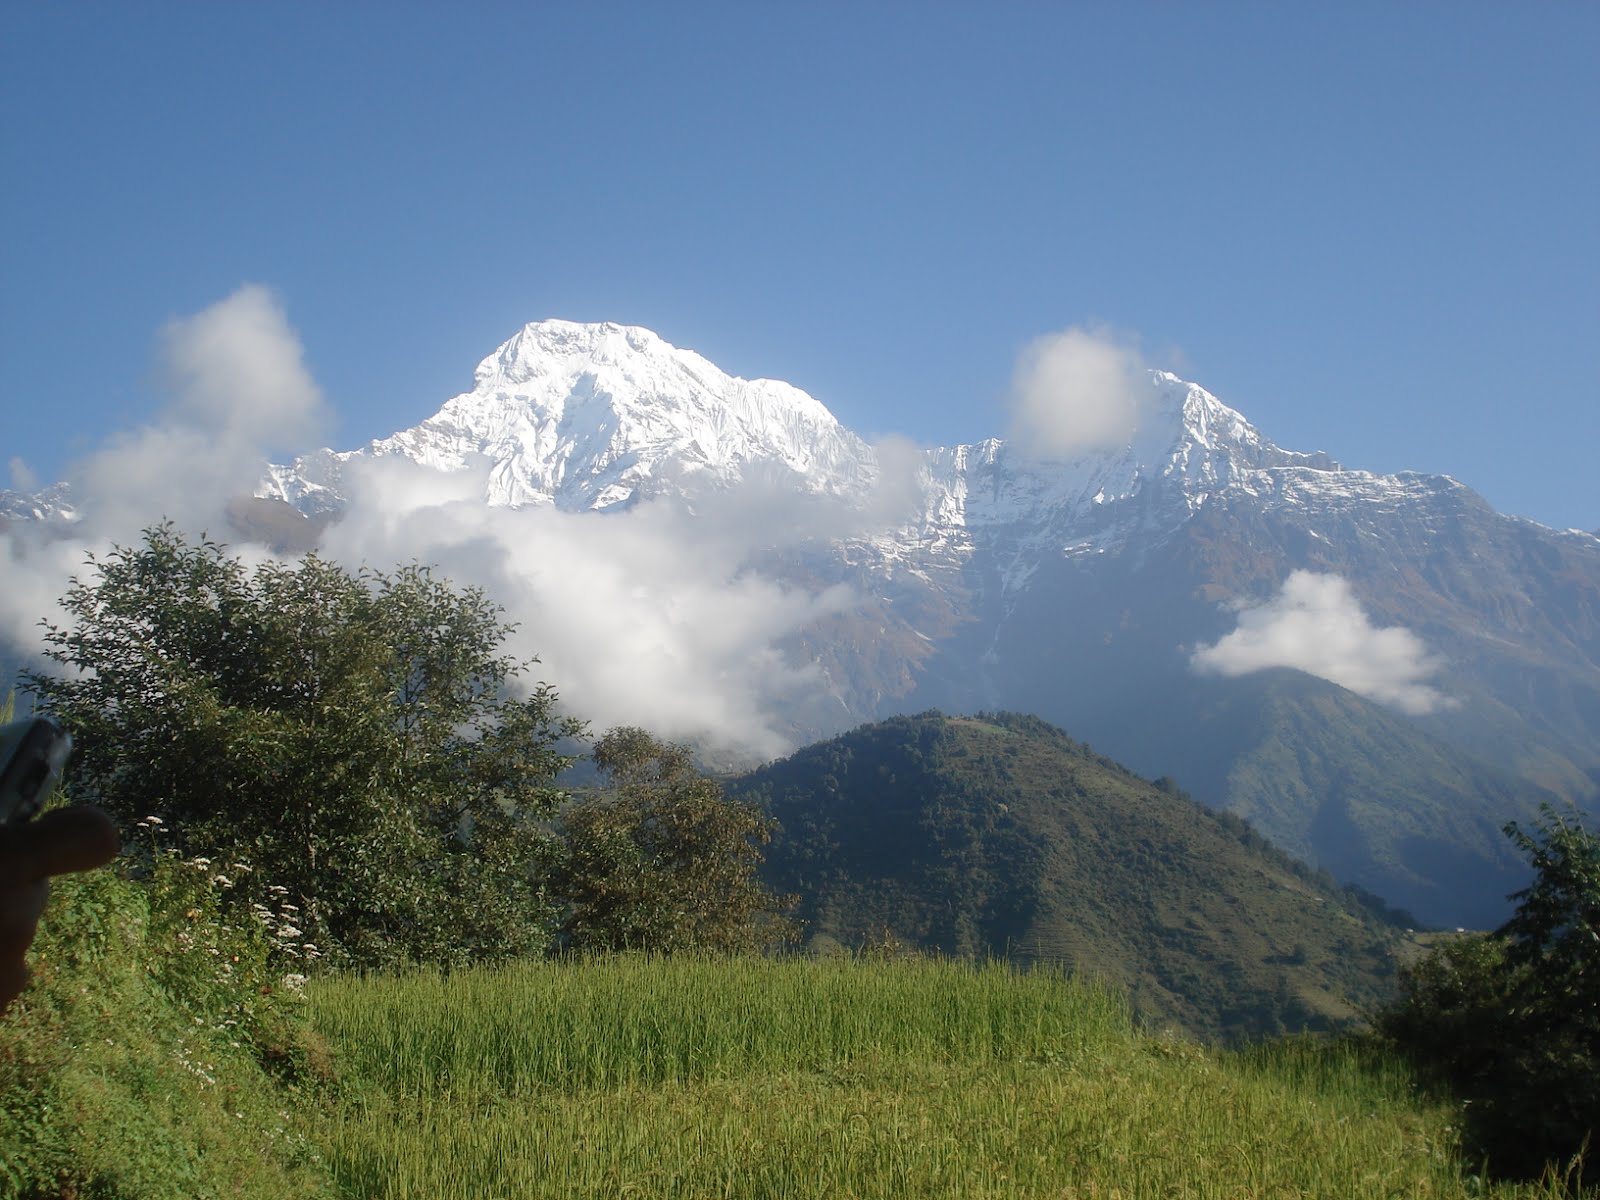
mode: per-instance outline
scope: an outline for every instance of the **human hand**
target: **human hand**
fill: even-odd
[[[21,826],[0,828],[0,1011],[4,1010],[25,986],[28,976],[24,955],[31,945],[48,896],[48,881],[51,876],[93,869],[111,861],[120,850],[116,828],[105,814],[92,807],[80,806],[55,810]]]

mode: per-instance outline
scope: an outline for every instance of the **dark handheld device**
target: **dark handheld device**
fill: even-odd
[[[43,805],[58,782],[72,746],[71,736],[52,720],[41,716],[0,725],[0,827],[19,825],[31,819]]]

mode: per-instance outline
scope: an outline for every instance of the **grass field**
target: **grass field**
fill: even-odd
[[[319,1144],[343,1194],[379,1198],[762,1197],[1422,1197],[1558,1195],[1558,1188],[1486,1186],[1462,1166],[1448,1108],[1426,1102],[1403,1070],[1353,1045],[1294,1042],[1228,1055],[1135,1033],[1120,999],[1103,989],[1050,974],[919,959],[900,961],[618,958],[460,973],[323,980],[310,991],[311,1020],[331,1045],[342,1083],[319,1125]]]

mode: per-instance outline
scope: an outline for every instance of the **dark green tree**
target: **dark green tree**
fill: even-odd
[[[1530,886],[1512,896],[1518,905],[1510,921],[1493,933],[1452,938],[1402,974],[1402,999],[1378,1017],[1377,1028],[1418,1063],[1444,1079],[1465,1101],[1469,1139],[1495,1172],[1527,1176],[1566,1166],[1588,1150],[1586,1181],[1600,1181],[1600,1075],[1600,838],[1547,806],[1532,833],[1511,822],[1504,831],[1528,855],[1535,874]]]
[[[724,952],[758,949],[790,937],[790,924],[780,914],[792,901],[773,896],[757,876],[764,846],[771,838],[772,822],[759,808],[725,797],[721,785],[696,771],[688,747],[659,740],[640,728],[613,728],[594,745],[593,758],[607,786],[574,801],[560,817],[567,853],[554,887],[570,903],[563,929],[567,945],[576,951],[638,949],[661,953],[697,950]]]
[[[1513,917],[1498,931],[1508,942],[1507,958],[1512,965],[1526,968],[1525,1002],[1549,1018],[1578,1013],[1600,1023],[1600,837],[1589,832],[1577,821],[1562,817],[1547,805],[1542,810],[1543,819],[1532,835],[1512,821],[1504,830],[1528,857],[1536,875],[1531,885],[1511,897],[1519,903]]]
[[[543,684],[522,687],[527,666],[501,650],[512,628],[482,591],[452,586],[421,566],[358,575],[319,557],[249,566],[214,541],[190,543],[169,524],[147,530],[142,545],[108,552],[63,597],[68,623],[47,625],[47,654],[65,670],[27,677],[41,704],[75,733],[72,792],[128,822],[160,816],[180,850],[247,860],[258,879],[290,889],[307,931],[335,962],[374,966],[397,961],[453,961],[540,951],[547,945],[554,910],[544,890],[552,844],[543,822],[560,801],[553,778],[569,761],[558,747],[582,725],[557,713],[555,692]]]

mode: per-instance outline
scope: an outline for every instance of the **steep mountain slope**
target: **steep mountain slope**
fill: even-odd
[[[924,713],[863,727],[751,773],[730,785],[733,793],[764,804],[782,826],[769,851],[769,878],[777,889],[797,892],[813,942],[859,944],[887,938],[949,953],[1058,961],[1117,980],[1146,1017],[1206,1034],[1252,1034],[1339,1022],[1386,995],[1401,931],[1273,848],[1241,822],[1214,814],[1170,788],[1150,784],[1035,718],[1007,714],[964,720]]]
[[[260,492],[308,508],[338,506],[342,468],[352,457],[400,455],[441,471],[457,470],[483,459],[493,465],[484,500],[495,505],[553,504],[568,511],[605,510],[661,493],[678,494],[737,482],[753,473],[767,475],[799,490],[848,495],[859,492],[871,480],[875,467],[868,447],[839,424],[822,404],[785,382],[731,378],[699,355],[669,345],[648,330],[611,324],[592,325],[549,320],[528,325],[478,365],[472,391],[456,397],[424,423],[352,453],[317,452],[273,473]]]
[[[650,497],[694,498],[753,480],[856,508],[862,527],[760,554],[753,568],[806,589],[847,581],[860,601],[790,641],[790,657],[820,665],[819,686],[791,698],[784,716],[796,741],[827,735],[864,718],[923,709],[1019,708],[1065,724],[1149,773],[1177,772],[1207,804],[1256,816],[1277,837],[1318,863],[1414,905],[1422,919],[1449,925],[1497,921],[1508,868],[1492,830],[1530,813],[1544,792],[1586,805],[1600,795],[1600,539],[1498,515],[1469,489],[1448,477],[1346,470],[1323,455],[1284,451],[1202,387],[1153,372],[1128,443],[1049,462],[999,440],[926,451],[892,519],[867,511],[883,470],[876,454],[803,393],[782,383],[737,380],[642,329],[545,321],[526,327],[480,364],[473,387],[424,424],[349,454],[321,453],[275,471],[259,491],[312,512],[338,509],[340,473],[353,458],[400,455],[445,471],[488,461],[485,503],[615,511]],[[1261,705],[1257,680],[1196,680],[1189,655],[1233,628],[1237,605],[1267,600],[1294,570],[1339,575],[1374,626],[1408,628],[1436,663],[1434,712],[1403,716],[1348,695],[1321,710],[1307,696]],[[1288,773],[1259,765],[1303,754],[1322,765]],[[1226,744],[1242,757],[1223,762],[1214,749]],[[1200,740],[1198,703],[1211,712]]]
[[[1411,477],[1378,495],[1326,487],[1271,508],[1242,493],[1215,497],[1173,534],[1110,556],[1043,559],[1028,580],[957,635],[949,656],[973,665],[977,696],[925,674],[905,705],[1009,704],[1064,723],[1147,774],[1173,773],[1209,804],[1246,814],[1311,861],[1380,891],[1432,924],[1493,924],[1507,916],[1505,850],[1489,832],[1532,813],[1541,799],[1592,800],[1600,732],[1600,679],[1593,616],[1600,599],[1600,545],[1497,515],[1464,487],[1437,478]],[[1408,627],[1442,664],[1433,682],[1446,701],[1426,715],[1408,716],[1347,694],[1333,722],[1306,714],[1293,723],[1255,702],[1259,679],[1198,679],[1189,663],[1190,648],[1217,640],[1238,621],[1226,600],[1264,599],[1297,568],[1345,578],[1374,625]],[[1216,767],[1220,745],[1245,750],[1275,743],[1290,762],[1314,755],[1322,793],[1303,792],[1299,816],[1272,821],[1263,814],[1284,809],[1285,774]],[[1407,868],[1398,846],[1421,822],[1465,854]],[[1313,819],[1326,803],[1346,806],[1366,832],[1354,840]],[[975,554],[971,572],[981,581],[1001,574]],[[1229,716],[1200,726],[1207,707]],[[1272,494],[1297,493],[1291,478]]]
[[[1531,813],[1554,796],[1421,730],[1416,723],[1335,685],[1295,671],[1278,669],[1235,680],[1186,678],[1128,715],[1116,753],[1162,764],[1160,769],[1200,795],[1229,797],[1228,810],[1245,818],[1275,844],[1369,890],[1429,923],[1491,927],[1505,919],[1508,895],[1528,882],[1527,866],[1500,829],[1506,819]]]
[[[272,470],[234,523],[262,541],[298,549],[346,504],[345,486],[358,460],[405,458],[441,471],[481,468],[485,504],[611,514],[658,499],[704,515],[708,496],[743,488],[801,498],[833,518],[752,550],[747,569],[813,593],[844,582],[856,597],[781,645],[790,660],[817,668],[767,716],[796,743],[831,734],[866,719],[921,710],[1026,709],[1066,726],[1148,774],[1174,773],[1208,805],[1254,815],[1277,837],[1346,877],[1392,891],[1430,923],[1490,923],[1509,911],[1489,893],[1507,881],[1492,829],[1529,813],[1545,792],[1585,806],[1600,802],[1600,538],[1500,515],[1455,479],[1423,474],[1376,475],[1279,447],[1207,390],[1155,371],[1139,387],[1136,430],[1124,443],[1052,459],[996,439],[891,459],[840,426],[820,403],[785,383],[737,380],[642,328],[549,321],[528,325],[480,363],[472,387],[420,425],[350,452],[322,451]],[[1191,655],[1234,630],[1242,606],[1268,603],[1297,570],[1338,577],[1371,628],[1407,630],[1425,652],[1433,711],[1397,713],[1373,694],[1332,698],[1327,680],[1301,691],[1275,683],[1265,703],[1259,678],[1196,678]],[[70,497],[3,497],[0,519],[67,511]],[[1424,837],[1452,848],[1433,861],[1403,843]],[[291,504],[313,520],[294,521],[272,504]],[[1346,812],[1356,833],[1331,818]]]

